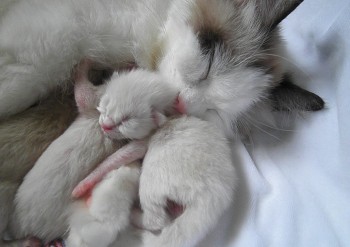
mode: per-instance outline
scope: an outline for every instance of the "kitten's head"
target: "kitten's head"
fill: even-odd
[[[136,69],[127,73],[114,73],[111,79],[108,83],[105,94],[102,97],[97,109],[100,113],[100,117],[99,122],[101,127],[108,136],[113,139],[141,139],[147,136],[154,129],[163,124],[166,120],[164,114],[170,111],[176,99],[178,92],[168,84],[164,82],[162,78],[159,74],[140,69]]]
[[[251,0],[194,0],[190,1],[176,1],[170,12],[159,42],[161,54],[156,62],[156,68],[171,84],[176,85],[180,92],[179,98],[185,111],[189,114],[218,123],[228,136],[232,136],[232,128],[237,118],[262,99],[266,98],[269,90],[280,82],[283,73],[282,62],[280,58],[281,50],[277,26],[281,20],[291,12],[301,1],[293,0],[263,0],[259,1]]]

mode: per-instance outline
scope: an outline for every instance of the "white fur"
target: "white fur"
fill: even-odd
[[[100,183],[93,190],[91,203],[88,208],[83,202],[78,202],[73,205],[73,212],[70,218],[70,231],[66,243],[67,247],[84,247],[109,246],[116,238],[118,233],[129,225],[129,217],[131,208],[138,195],[138,189],[140,170],[139,166],[134,165],[132,166],[125,166],[113,171]]]
[[[263,98],[267,90],[281,79],[276,67],[274,73],[267,73],[262,69],[248,65],[262,57],[266,60],[278,59],[279,51],[277,30],[271,35],[260,25],[256,7],[249,1],[169,0],[134,1],[118,0],[95,1],[91,0],[60,1],[50,0],[28,0],[13,4],[0,23],[0,117],[10,115],[27,107],[69,77],[70,69],[83,57],[89,57],[103,64],[113,65],[135,59],[141,67],[158,71],[168,83],[177,88],[189,114],[211,121],[224,130],[227,136],[233,137],[233,126],[238,117]],[[209,58],[201,53],[199,40],[200,28],[206,26],[221,30],[225,35],[225,46],[216,47],[208,77],[204,78],[209,68]],[[261,46],[272,35],[275,44],[265,51]]]
[[[30,235],[39,237],[46,242],[62,236],[68,230],[68,218],[70,214],[70,206],[73,202],[71,195],[73,189],[79,181],[85,177],[94,167],[110,154],[113,152],[121,145],[105,137],[98,124],[98,113],[95,109],[98,96],[103,87],[98,88],[93,86],[83,76],[82,81],[76,82],[75,95],[80,113],[78,117],[66,131],[49,146],[41,156],[27,175],[19,188],[15,200],[15,210],[12,222],[12,231],[15,237],[19,238]],[[84,74],[87,75],[87,69]]]
[[[0,207],[0,236],[3,237],[3,231],[7,228],[8,220],[13,210],[13,202],[17,189],[20,185],[24,177],[34,165],[36,161],[50,144],[54,140],[64,132],[73,121],[76,116],[75,102],[71,98],[60,93],[51,95],[49,99],[42,101],[39,105],[32,107],[23,113],[17,114],[5,120],[0,121]]]
[[[150,140],[148,151],[144,159],[140,183],[140,201],[143,212],[142,223],[149,229],[162,229],[159,235],[148,232],[144,233],[144,246],[156,247],[177,246],[194,246],[209,230],[213,228],[222,214],[228,207],[232,199],[233,190],[236,180],[229,147],[226,139],[216,127],[207,122],[191,117],[184,117],[171,120],[155,133]],[[169,219],[165,210],[167,198],[185,207],[184,213],[173,221]]]
[[[215,224],[232,199],[232,194],[236,179],[228,143],[221,130],[209,123],[193,117],[184,117],[173,119],[167,122],[151,136],[148,144],[148,150],[144,159],[140,183],[140,201],[143,212],[139,220],[136,214],[133,219],[149,230],[162,230],[160,236],[149,233],[144,233],[144,240],[145,246],[176,246],[193,245],[207,233]],[[102,115],[107,114],[114,119],[121,119],[114,116],[124,116],[141,109],[142,114],[132,114],[133,118],[137,125],[125,124],[123,132],[119,132],[118,139],[124,133],[130,133],[143,127],[144,114],[147,113],[146,117],[150,118],[150,105],[157,109],[167,105],[164,97],[168,91],[168,87],[159,87],[159,82],[153,79],[154,74],[141,70],[135,70],[117,79],[112,79],[108,86],[100,104]],[[183,214],[172,222],[166,211],[167,201],[168,199],[184,206],[185,210]],[[144,132],[150,133],[149,125],[146,123]],[[143,83],[142,78],[147,78],[147,83]],[[165,90],[163,94],[160,90]]]
[[[106,124],[115,126],[112,130],[105,132],[112,138],[121,139],[125,138],[134,139],[141,139],[145,137],[154,129],[158,127],[157,121],[164,122],[164,114],[171,112],[172,108],[175,102],[178,92],[168,84],[164,82],[164,79],[159,74],[140,69],[138,69],[126,74],[114,74],[108,83],[105,94],[102,97],[98,109],[101,113],[99,121],[101,125]]]

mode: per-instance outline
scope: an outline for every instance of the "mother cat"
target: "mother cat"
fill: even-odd
[[[281,59],[281,45],[277,26],[281,20],[300,4],[301,0],[215,0],[151,0],[147,1],[125,0],[67,0],[63,1],[47,0],[25,0],[14,4],[0,21],[0,118],[13,114],[26,108],[48,93],[53,88],[67,79],[73,66],[84,57],[90,57],[100,63],[110,66],[135,60],[139,66],[158,71],[171,83],[180,89],[179,104],[183,111],[214,122],[230,137],[235,132],[237,117],[265,97],[267,92],[281,81],[284,72]],[[295,106],[305,110],[317,110],[323,108],[323,101],[311,93],[312,103],[296,102]],[[277,90],[275,100],[284,99],[290,95],[285,90]],[[292,93],[299,92],[293,88],[287,86],[287,91]]]

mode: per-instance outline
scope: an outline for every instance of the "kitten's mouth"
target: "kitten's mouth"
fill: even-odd
[[[183,100],[180,96],[181,95],[178,95],[175,102],[174,106],[175,110],[181,114],[186,114],[187,112],[186,113],[186,108],[185,104]]]

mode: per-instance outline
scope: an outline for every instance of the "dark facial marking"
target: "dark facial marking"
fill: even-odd
[[[216,48],[222,45],[223,43],[223,36],[218,31],[214,31],[209,29],[203,29],[199,32],[198,36],[199,42],[201,49],[203,55],[208,56],[209,56],[209,62],[207,72],[203,78],[202,77],[203,80],[207,78],[209,74],[214,57]]]
[[[289,76],[285,76],[282,82],[275,88],[271,91],[270,96],[274,109],[278,111],[294,111],[292,110],[301,111],[316,111],[320,110],[324,108],[325,103],[322,98],[315,94],[299,87],[299,86],[293,84]]]

